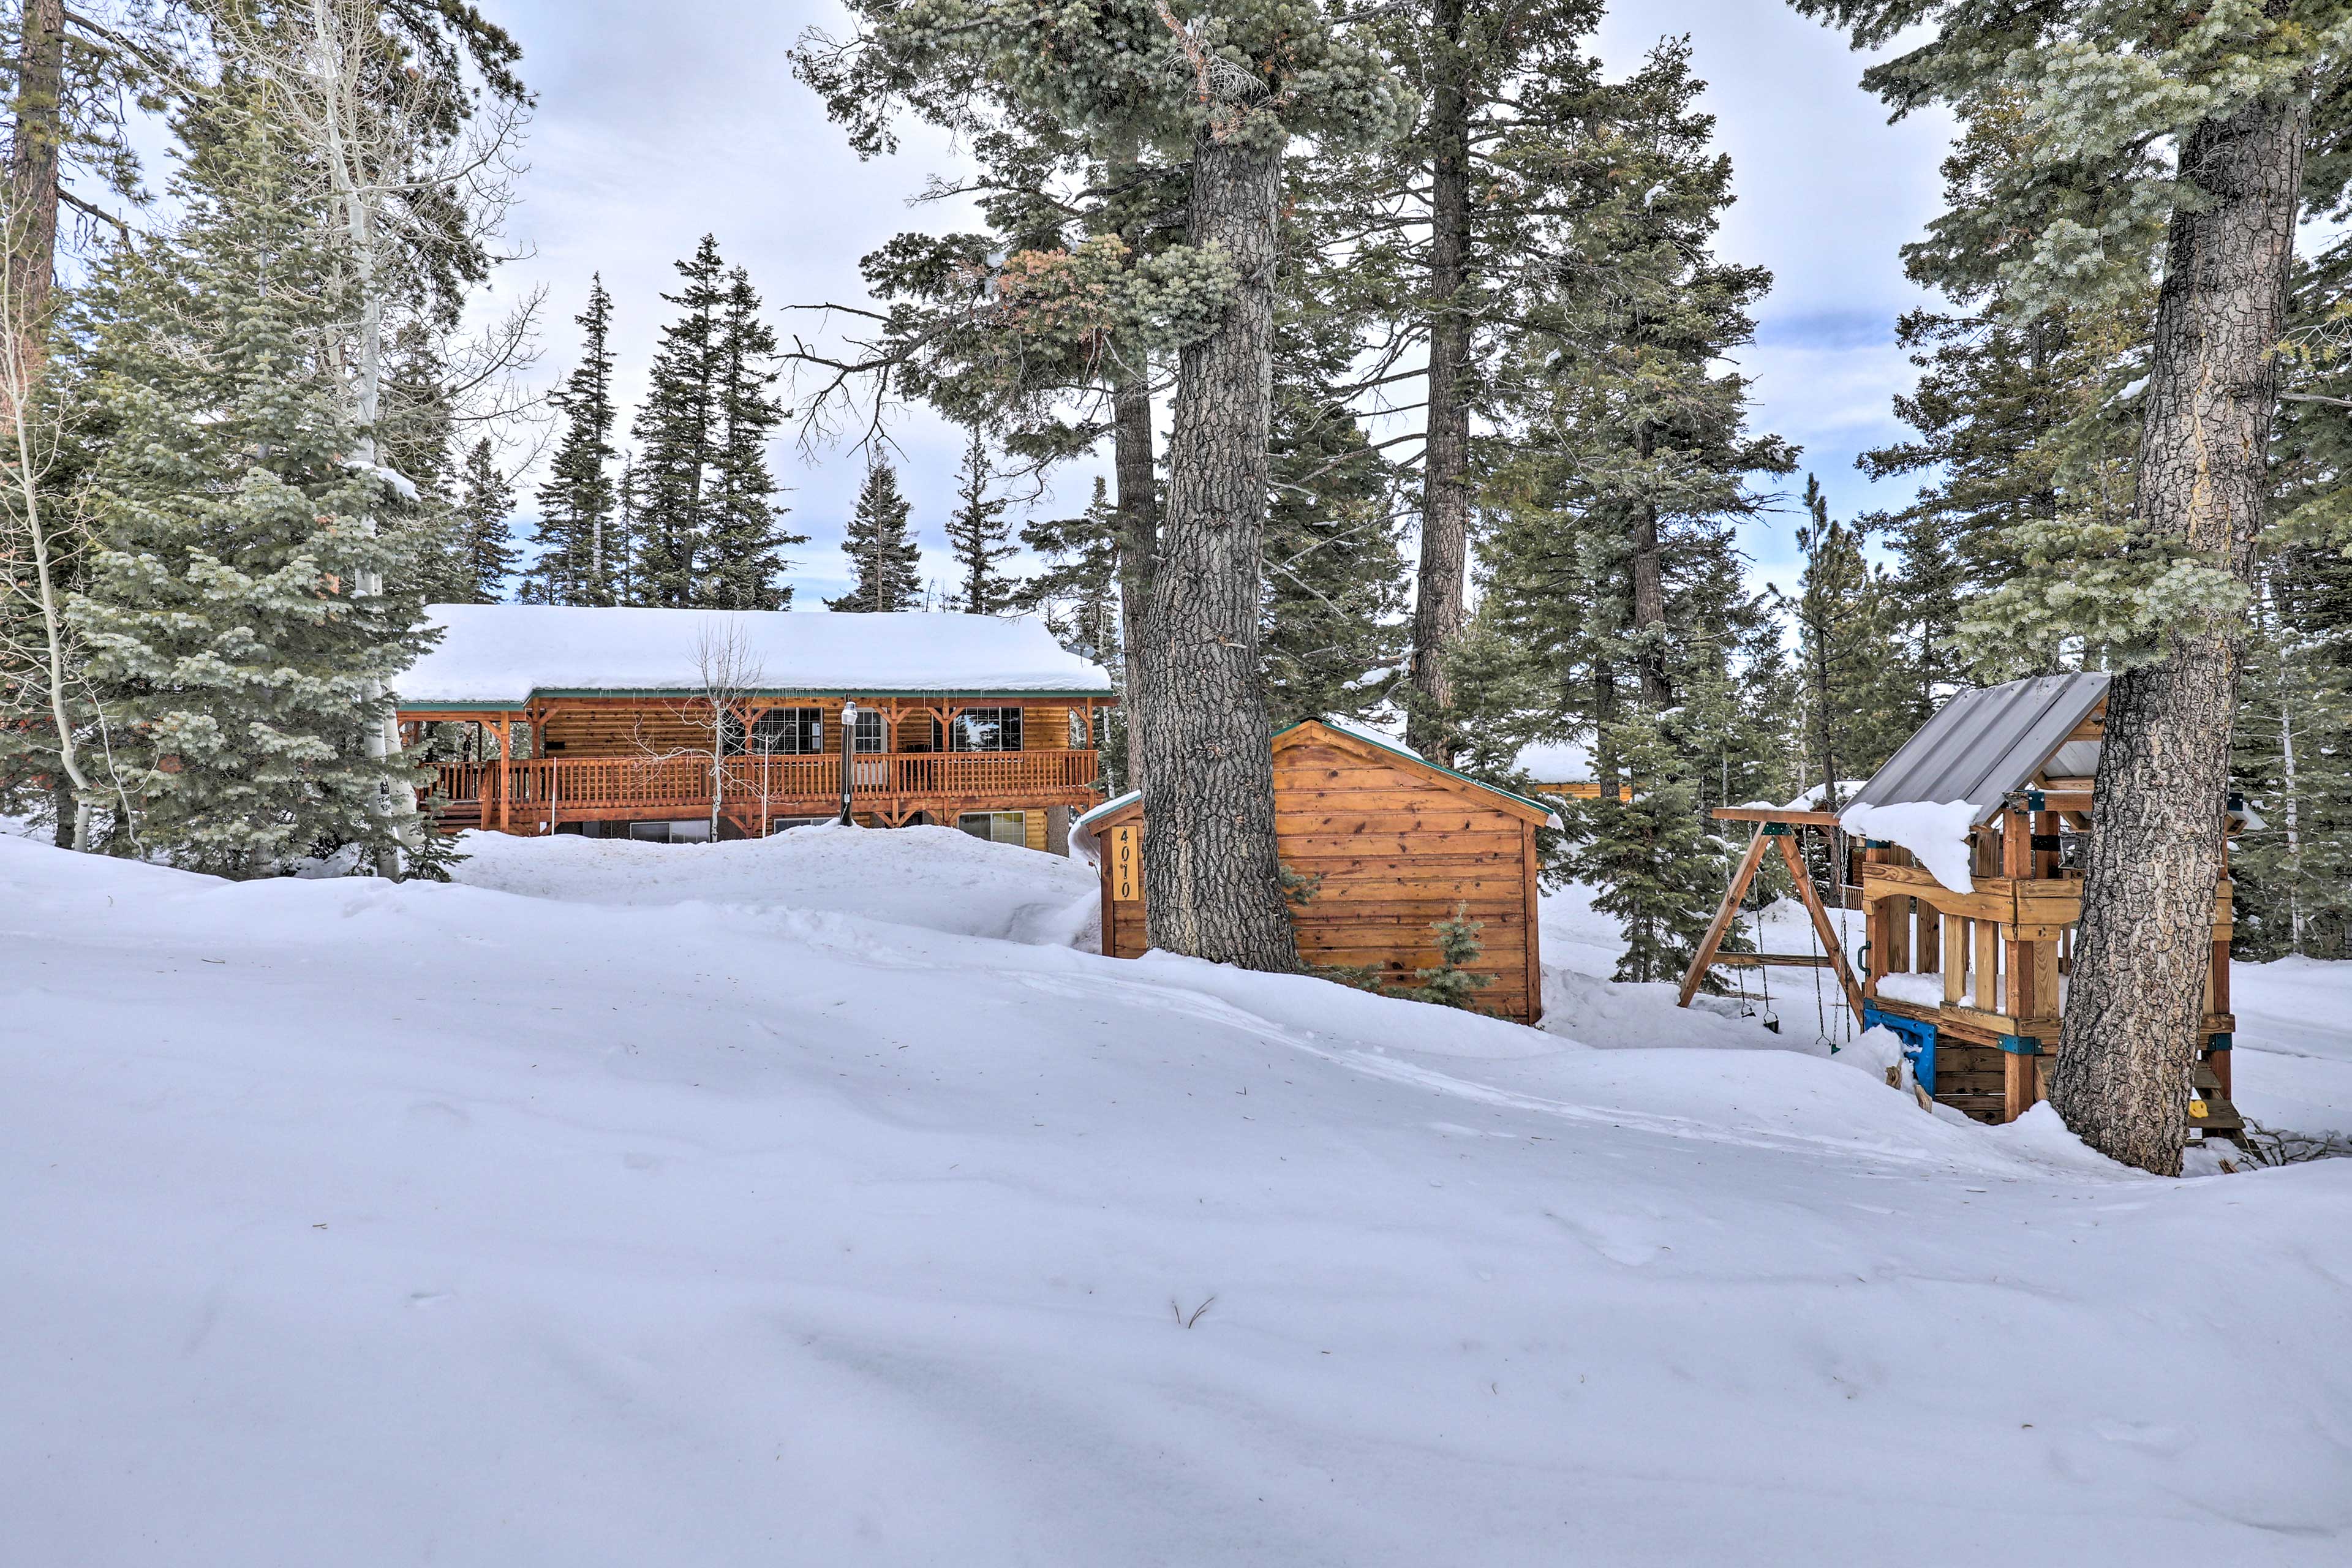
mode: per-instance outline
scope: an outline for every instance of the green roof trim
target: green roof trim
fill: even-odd
[[[1558,818],[1558,807],[1517,794],[1433,761],[1399,744],[1360,731],[1331,724],[1316,719],[1299,720],[1275,732],[1276,738],[1314,722],[1334,732],[1360,741],[1407,761],[1545,813],[1548,816]]]

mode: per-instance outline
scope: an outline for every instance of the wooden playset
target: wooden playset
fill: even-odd
[[[2108,679],[2096,673],[2029,679],[1954,698],[1866,784],[1846,808],[1966,802],[1975,808],[1968,842],[1970,888],[1948,888],[1904,847],[1847,835],[1839,813],[1757,806],[1717,811],[1718,820],[1754,824],[1755,837],[1681,986],[1685,1007],[1715,966],[1818,965],[1834,970],[1844,1002],[1861,1026],[1885,1026],[1902,1038],[1920,1092],[1985,1122],[2012,1121],[2045,1095],[2071,970]],[[2190,1102],[2192,1136],[2238,1136],[2243,1123],[2229,1099],[2233,1022],[2229,999],[2232,890],[2225,863],[2218,889],[2200,1056],[2194,1067]],[[1759,868],[1775,845],[1790,871],[1816,932],[1816,952],[1786,955],[1722,951]],[[1862,974],[1853,973],[1800,842],[1806,832],[1822,834],[1847,908],[1863,913]]]

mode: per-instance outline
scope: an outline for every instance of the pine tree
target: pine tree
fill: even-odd
[[[608,559],[613,562],[613,589],[615,604],[639,606],[646,602],[639,592],[637,568],[641,556],[642,526],[640,519],[641,475],[634,450],[623,451],[620,472],[615,484],[615,507],[612,533],[607,542]]]
[[[2104,1153],[2162,1174],[2180,1169],[2192,1058],[2201,1043],[2213,887],[2225,863],[2221,813],[2239,690],[2236,649],[2266,531],[2269,467],[2299,212],[2333,210],[2352,186],[2352,163],[2339,154],[2352,114],[2352,58],[2339,0],[2276,0],[2176,16],[2130,0],[2067,0],[2020,9],[1943,0],[1795,0],[1799,9],[1846,27],[1857,47],[1877,47],[1907,32],[1907,47],[1864,77],[1899,113],[1937,101],[1964,109],[1994,89],[2019,93],[2048,128],[2038,156],[1946,210],[1918,253],[1963,278],[1998,270],[2011,319],[2030,320],[2053,309],[2112,310],[2157,289],[2128,518],[2063,521],[2032,542],[2021,606],[2084,615],[2123,667],[2109,689],[2089,860],[2051,1101],[2068,1126]]]
[[[447,393],[449,374],[438,335],[419,321],[403,321],[391,335],[376,431],[379,460],[409,481],[416,492],[413,500],[404,497],[404,522],[416,540],[415,589],[426,603],[471,602],[476,581],[464,546],[458,477],[455,466],[456,421]]]
[[[485,437],[469,450],[461,475],[461,489],[457,509],[457,553],[464,568],[464,602],[485,604],[499,603],[518,562],[510,522],[514,490],[509,479],[499,470],[490,441]]]
[[[826,601],[827,609],[849,612],[895,613],[917,608],[921,594],[920,549],[908,526],[910,506],[899,489],[895,468],[878,460],[870,465],[844,537],[844,551],[850,560],[855,584],[848,594]]]
[[[2268,563],[2247,639],[2244,700],[2236,731],[2231,782],[2254,805],[2264,824],[2240,842],[2231,862],[2239,911],[2232,950],[2254,960],[2282,956],[2344,957],[2352,930],[2352,676],[2326,637],[2311,635],[2309,606],[2302,604],[2319,565],[2299,551]]]
[[[1362,717],[1394,696],[1407,653],[1406,577],[1391,469],[1333,386],[1347,375],[1350,341],[1345,317],[1318,321],[1313,305],[1286,301],[1286,321],[1277,328],[1276,402],[1270,458],[1273,484],[1266,519],[1262,658],[1269,721],[1277,727],[1328,715]]]
[[[269,874],[301,854],[356,844],[370,863],[399,853],[397,821],[380,803],[416,782],[400,761],[369,754],[390,713],[383,688],[422,647],[414,531],[402,514],[400,487],[349,460],[358,443],[344,389],[320,346],[340,325],[339,265],[302,149],[263,112],[262,97],[233,79],[183,124],[189,152],[173,190],[187,216],[169,236],[117,252],[91,289],[87,313],[99,387],[121,431],[95,479],[99,545],[93,585],[77,609],[94,651],[92,672],[117,691],[127,720],[114,749],[118,781],[138,806],[138,841],[192,868],[236,877]]]
[[[1146,849],[1152,943],[1167,950],[1266,971],[1297,967],[1297,939],[1283,900],[1274,838],[1272,775],[1255,647],[1270,422],[1271,345],[1285,153],[1296,139],[1377,140],[1401,123],[1405,99],[1357,22],[1330,18],[1317,3],[1233,5],[1181,24],[1164,5],[1125,0],[1076,12],[982,0],[942,26],[933,14],[885,0],[854,0],[860,30],[850,43],[808,37],[795,60],[864,153],[887,146],[901,105],[954,130],[1038,121],[1100,153],[1136,146],[1189,159],[1185,241],[1155,257],[1151,305],[1103,323],[1112,342],[1129,322],[1151,321],[1179,352],[1166,489],[1150,562],[1145,634],[1136,639],[1141,767],[1155,814]]]
[[[1637,700],[1601,730],[1598,747],[1622,787],[1580,805],[1580,839],[1568,859],[1573,875],[1594,885],[1593,907],[1619,919],[1626,943],[1613,973],[1618,981],[1643,983],[1678,979],[1687,967],[1720,897],[1725,873],[1723,842],[1706,827],[1694,764],[1656,709]]]
[[[702,604],[729,609],[788,610],[794,590],[782,577],[790,564],[780,552],[787,546],[806,542],[805,536],[785,532],[767,455],[768,442],[784,413],[775,395],[777,339],[760,317],[761,300],[740,266],[729,273],[718,338],[718,429],[712,455],[706,574],[700,595]]]
[[[692,258],[674,264],[683,281],[679,291],[661,298],[678,308],[678,317],[663,329],[646,397],[631,427],[638,444],[634,602],[657,607],[691,607],[699,604],[711,563],[706,557],[715,510],[712,478],[726,419],[722,406],[727,374],[723,340],[729,290],[727,274],[714,236],[705,235]]]
[[[1041,614],[1062,647],[1106,670],[1121,699],[1125,693],[1120,548],[1126,533],[1104,478],[1096,478],[1088,507],[1076,518],[1028,521],[1020,531],[1024,545],[1044,563],[1045,570],[1017,585],[1014,605],[1019,610]],[[1129,719],[1122,703],[1101,717],[1102,731],[1089,740],[1101,750],[1106,786],[1113,795],[1129,789]]]
[[[541,602],[563,605],[611,605],[618,602],[614,578],[621,557],[618,539],[611,538],[616,490],[607,468],[616,457],[612,443],[616,416],[612,386],[613,357],[608,345],[613,303],[598,275],[593,275],[585,308],[574,320],[584,330],[581,359],[551,401],[565,422],[546,480],[538,490],[540,519],[537,531]]]
[[[1484,953],[1479,936],[1485,923],[1468,918],[1465,904],[1458,904],[1454,915],[1431,926],[1439,951],[1439,965],[1417,969],[1415,977],[1422,983],[1404,993],[1425,1003],[1470,1009],[1477,993],[1494,983],[1495,975],[1472,972],[1471,968]]]
[[[2352,426],[2342,412],[2352,394],[2352,242],[2337,242],[2299,269],[2288,345],[2300,376],[2298,396],[2282,406],[2272,462],[2280,521],[2259,565],[2258,589],[2244,648],[2245,668],[2232,761],[2232,781],[2265,820],[2238,840],[2230,858],[2238,910],[2233,949],[2250,957],[2352,957]]]
[[[1529,320],[1513,300],[1552,259],[1548,216],[1569,204],[1551,176],[1559,150],[1582,138],[1601,73],[1588,43],[1601,16],[1600,0],[1530,0],[1502,8],[1459,0],[1423,0],[1374,10],[1386,54],[1420,98],[1420,113],[1407,134],[1374,148],[1322,148],[1307,175],[1318,239],[1343,264],[1339,284],[1381,321],[1374,341],[1375,382],[1403,382],[1420,409],[1418,552],[1407,706],[1409,742],[1442,761],[1468,741],[1467,727],[1454,721],[1449,659],[1465,624],[1472,525],[1479,508],[1487,429],[1512,422],[1514,394],[1506,366]]]
[[[1822,809],[1843,805],[1845,784],[1868,777],[1907,733],[1904,673],[1887,659],[1890,591],[1884,576],[1866,561],[1859,531],[1832,517],[1816,477],[1808,474],[1804,502],[1809,520],[1795,531],[1802,563],[1797,595],[1784,601],[1796,622],[1810,784],[1822,786]]]
[[[2021,321],[2008,311],[2000,271],[1980,256],[1958,268],[1929,248],[1911,256],[1911,277],[1972,308],[1966,315],[1914,310],[1897,321],[1897,337],[1921,372],[1916,390],[1895,400],[1895,413],[1916,433],[1912,439],[1863,454],[1856,465],[1874,478],[1921,474],[1927,481],[1909,506],[1864,523],[1890,536],[1897,560],[1890,586],[1900,624],[1901,652],[1913,675],[1909,720],[1922,723],[1955,685],[2062,668],[2084,628],[2066,609],[2029,611],[2013,598],[2033,543],[2070,519],[2118,523],[2131,509],[2132,402],[2119,394],[2146,369],[2145,298],[2106,310],[2062,306]],[[2037,122],[2016,92],[1994,90],[1970,104],[1965,132],[1943,167],[1946,200],[1957,206],[2030,166],[2037,153]],[[1996,635],[1982,635],[1988,615],[2001,622]]]
[[[1533,738],[1590,739],[1602,798],[1579,816],[1585,840],[1554,868],[1594,880],[1597,906],[1620,916],[1629,945],[1623,975],[1662,979],[1688,952],[1719,900],[1722,868],[1706,808],[1727,795],[1743,800],[1776,773],[1772,741],[1745,687],[1751,668],[1776,658],[1766,609],[1745,587],[1734,526],[1769,503],[1756,479],[1793,466],[1788,443],[1748,428],[1749,382],[1735,366],[1770,275],[1719,258],[1714,243],[1731,195],[1731,165],[1715,148],[1685,43],[1666,42],[1620,82],[1579,71],[1529,85],[1548,132],[1521,142],[1527,177],[1547,195],[1530,206],[1528,236],[1547,262],[1511,277],[1510,311],[1519,327],[1515,355],[1491,373],[1511,442],[1485,481],[1484,604],[1457,656],[1455,704],[1475,768],[1505,774],[1519,744]]]
[[[990,493],[994,485],[995,470],[983,434],[974,426],[958,472],[958,504],[950,516],[946,532],[961,574],[955,606],[964,614],[998,616],[1012,608],[1016,585],[1000,571],[1001,563],[1017,552],[1011,542],[1012,526],[1003,515],[1010,502]]]

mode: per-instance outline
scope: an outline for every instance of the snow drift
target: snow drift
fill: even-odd
[[[2335,1563],[2352,1527],[2352,1372],[2336,1352],[2352,1258],[2352,1162],[2174,1184],[2119,1172],[2035,1126],[2004,1137],[1929,1118],[1866,1074],[1788,1050],[1599,1047],[1324,984],[998,939],[1072,884],[1024,849],[976,844],[932,863],[895,834],[793,835],[775,843],[590,856],[560,840],[485,844],[465,875],[533,891],[340,880],[226,884],[1,839],[0,1174],[0,1505],[10,1562],[89,1564],[1125,1564]]]

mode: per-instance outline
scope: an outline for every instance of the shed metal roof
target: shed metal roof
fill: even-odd
[[[2103,672],[2087,672],[2033,678],[1958,694],[1949,700],[1877,771],[1848,805],[1885,805],[1966,801],[1975,807],[1974,823],[1989,821],[2010,794],[2023,788],[2063,750],[2061,773],[2085,777],[2096,769],[2096,743],[2066,740],[2106,697],[2110,677]]]

